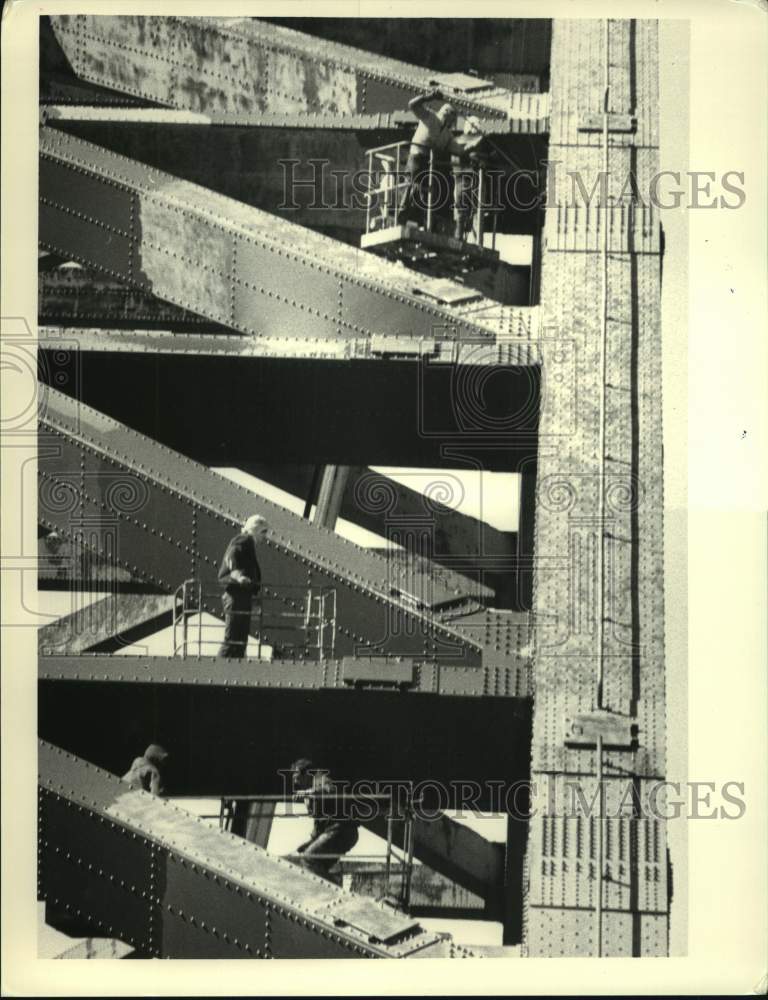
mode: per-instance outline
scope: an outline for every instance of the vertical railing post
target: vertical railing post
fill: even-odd
[[[188,626],[187,603],[187,594],[188,592],[187,581],[184,580],[182,592],[182,604],[183,608],[182,615],[182,657],[187,658]]]
[[[198,626],[198,656],[202,656],[203,652],[202,648],[203,642],[202,634],[203,626],[202,618],[203,614],[203,604],[202,581],[198,579],[196,588],[197,598]]]
[[[366,233],[370,231],[370,222],[372,199],[373,171],[372,167],[373,161],[373,154],[369,150],[368,155],[368,175],[367,180],[368,184],[366,202],[366,218],[365,229]]]
[[[603,738],[599,734],[596,739],[596,773],[598,789],[597,802],[598,806],[596,821],[596,894],[595,917],[595,953],[597,957],[602,957],[603,892],[603,849]]]
[[[430,148],[428,172],[427,197],[426,224],[426,231],[431,232],[432,228],[433,204],[433,179],[434,157],[434,152]]]
[[[478,187],[477,204],[476,221],[477,245],[482,248],[483,242],[483,182],[484,178],[482,166],[478,166]]]
[[[385,880],[385,894],[388,898],[390,894],[391,867],[392,847],[392,830],[393,824],[392,805],[390,802],[390,807],[386,822],[386,857]]]

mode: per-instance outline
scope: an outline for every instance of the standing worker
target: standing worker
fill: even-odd
[[[358,822],[346,816],[344,808],[332,799],[336,794],[336,788],[327,771],[317,770],[309,759],[301,758],[291,765],[294,789],[305,790],[308,811],[314,820],[311,838],[297,848],[297,853],[302,854],[305,867],[317,874],[337,884],[341,884],[341,877],[331,875],[330,871],[337,863],[342,855],[350,850],[358,841]],[[331,802],[323,801],[323,796],[331,797]]]
[[[401,224],[409,220],[418,221],[414,212],[417,188],[421,194],[422,182],[428,175],[430,151],[437,161],[447,161],[450,155],[463,156],[467,151],[467,143],[459,144],[454,134],[457,121],[457,110],[447,101],[435,112],[426,105],[431,101],[444,100],[442,93],[437,89],[413,99],[407,105],[419,121],[413,136],[405,169],[406,189],[399,209],[397,222]],[[419,201],[425,202],[420,196]]]
[[[163,786],[159,768],[168,757],[167,751],[161,746],[157,744],[150,744],[145,751],[143,756],[135,758],[128,772],[122,776],[121,780],[135,790],[141,789],[157,796],[163,795]]]
[[[462,135],[457,137],[451,157],[451,163],[454,186],[453,190],[454,238],[463,242],[472,226],[473,218],[477,205],[482,202],[483,194],[480,183],[479,169],[484,163],[486,156],[485,137],[481,130],[480,123],[476,117],[471,116],[466,119]],[[482,233],[477,233],[479,243]]]
[[[261,576],[255,550],[267,534],[267,522],[261,515],[253,515],[244,522],[241,533],[231,539],[224,554],[217,578],[225,587],[222,599],[225,621],[224,640],[217,655],[228,658],[244,658],[248,644],[253,597],[259,595]]]

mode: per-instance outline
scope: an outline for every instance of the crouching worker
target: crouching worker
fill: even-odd
[[[143,790],[157,796],[162,796],[164,791],[160,770],[163,763],[168,758],[168,753],[162,746],[155,744],[150,744],[142,756],[135,758],[128,772],[120,779],[134,790]]]
[[[346,815],[343,804],[334,802],[333,798],[337,793],[336,787],[327,772],[316,770],[310,759],[302,758],[293,763],[292,770],[294,787],[300,795],[304,790],[309,814],[315,819],[311,837],[297,848],[297,853],[301,854],[304,867],[340,886],[342,882],[340,873],[330,874],[342,855],[349,851],[358,841],[358,823]]]

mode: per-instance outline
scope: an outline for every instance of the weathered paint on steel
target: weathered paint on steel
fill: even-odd
[[[89,530],[97,541],[91,548],[110,548],[117,564],[170,592],[191,576],[201,577],[207,590],[217,592],[216,571],[229,538],[249,514],[262,512],[270,524],[269,536],[261,552],[262,577],[281,594],[287,585],[337,588],[337,651],[352,652],[359,646],[395,653],[441,656],[480,664],[481,648],[432,616],[428,609],[463,600],[476,592],[471,582],[450,573],[450,585],[412,565],[404,568],[345,540],[258,496],[51,389],[42,422],[45,433],[56,439],[57,451],[41,460],[40,522],[68,537],[83,534],[83,514],[90,515]],[[414,610],[410,595],[420,596],[424,610]],[[216,599],[203,602],[207,610],[218,611]]]
[[[53,31],[76,74],[87,81],[173,108],[213,114],[228,113],[251,114],[299,112],[320,124],[324,119],[402,110],[412,97],[441,85],[461,111],[489,118],[500,132],[509,130],[508,112],[513,92],[476,78],[440,73],[251,18],[224,18],[52,15]]]
[[[605,815],[602,825],[604,858],[602,955],[665,955],[668,895],[664,825],[639,807],[650,786],[664,775],[662,484],[659,301],[659,227],[656,213],[642,203],[657,164],[657,22],[608,21],[610,111],[637,117],[635,133],[609,133],[607,198],[598,210],[602,133],[578,131],[584,116],[600,113],[604,94],[605,21],[555,21],[553,30],[550,159],[558,164],[546,220],[541,301],[541,326],[554,334],[544,348],[536,513],[534,611],[538,625],[533,665],[535,701],[531,775],[541,786],[557,790],[553,797],[542,793],[536,818],[530,823],[526,948],[531,956],[596,954],[597,817],[573,816],[574,788],[590,803],[596,795],[596,749],[568,742],[567,721],[600,709],[620,714],[637,729],[632,745],[603,749]],[[602,310],[602,227],[608,234],[605,382],[601,372]],[[604,587],[602,700],[597,698],[596,594]],[[600,455],[600,396],[605,398],[604,453]],[[605,549],[604,575],[598,584],[597,546]],[[579,343],[577,357],[567,356],[571,339]],[[629,802],[623,814],[615,811],[624,794]],[[582,178],[584,192],[572,187],[574,174]],[[604,522],[599,521],[601,488],[604,496]],[[564,786],[570,784],[570,811]]]
[[[40,147],[45,166],[41,174],[39,239],[42,245],[56,253],[148,291],[180,307],[235,330],[255,336],[281,336],[288,327],[295,337],[347,340],[392,337],[396,340],[495,343],[513,333],[526,342],[533,332],[530,316],[520,331],[520,310],[485,300],[445,304],[445,281],[418,275],[378,257],[45,126],[40,131]],[[93,215],[87,208],[92,198],[96,207]]]
[[[448,953],[439,938],[366,898],[356,897],[232,834],[223,833],[166,801],[141,791],[129,790],[118,778],[41,740],[39,744],[39,895],[136,948],[143,956],[160,958],[407,957],[412,952],[433,948],[436,957]],[[375,942],[358,924],[372,925],[387,920],[387,940]]]
[[[78,609],[38,630],[38,648],[42,653],[77,654],[130,630],[146,629],[147,634],[171,623],[173,600],[168,595],[120,593],[107,596],[87,607]]]

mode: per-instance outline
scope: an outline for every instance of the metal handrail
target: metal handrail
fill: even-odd
[[[421,798],[404,802],[402,813],[395,816],[392,795],[387,793],[362,793],[356,794],[321,792],[318,798],[326,798],[338,801],[365,801],[376,800],[390,803],[387,819],[386,850],[384,854],[354,855],[355,860],[385,860],[385,895],[389,897],[391,879],[394,868],[401,876],[401,881],[398,901],[405,912],[409,911],[414,859],[414,806],[422,802]],[[297,800],[295,795],[233,795],[222,796],[219,814],[201,814],[201,819],[218,819],[220,829],[227,831],[232,819],[232,803],[239,801],[273,804],[280,802],[294,804]],[[403,851],[402,856],[393,844],[393,828],[395,820],[404,822]],[[339,853],[317,853],[308,856],[317,859],[340,859]],[[306,856],[304,852],[290,852],[281,856],[291,860],[303,860]],[[287,813],[278,818],[307,819],[308,813]],[[296,794],[301,798],[311,798],[314,794],[309,790]]]
[[[301,648],[315,650],[320,661],[334,657],[336,633],[336,590],[331,587],[314,587],[297,584],[281,584],[279,589],[270,590],[269,585],[261,583],[260,590],[266,597],[284,600],[283,591],[297,591],[306,596],[303,609],[270,612],[270,621],[266,627],[269,632],[290,631],[304,631],[307,637],[314,631],[317,635],[314,642],[305,642]],[[220,629],[220,623],[203,622],[204,598],[220,597],[219,592],[203,591],[201,581],[195,577],[183,582],[174,593],[173,620],[173,655],[187,658],[190,643],[196,643],[199,656],[204,646],[220,645],[220,639],[203,638],[203,629]],[[256,616],[257,657],[261,658],[264,644],[265,618],[263,603],[259,601],[249,610],[230,610],[229,615]],[[189,619],[197,616],[196,639],[189,640]],[[293,619],[301,622],[300,628],[282,623],[278,619]]]
[[[401,150],[413,144],[408,139],[377,147],[366,151],[368,167],[367,173],[369,185],[364,193],[366,208],[365,232],[371,232],[374,208],[378,203],[379,211],[378,217],[384,221],[382,228],[394,228],[401,205],[400,191],[409,188],[411,182],[401,174]],[[467,166],[459,170],[453,169],[455,183],[458,174],[465,172],[477,177],[477,202],[469,230],[465,236],[465,242],[483,247],[486,224],[486,216],[490,213],[493,217],[491,248],[496,249],[497,211],[489,209],[490,197],[486,197],[486,175],[483,165],[476,168]],[[434,219],[434,151],[430,149],[427,170],[427,199],[424,230],[432,233]],[[380,161],[378,168],[374,168],[374,158]]]

